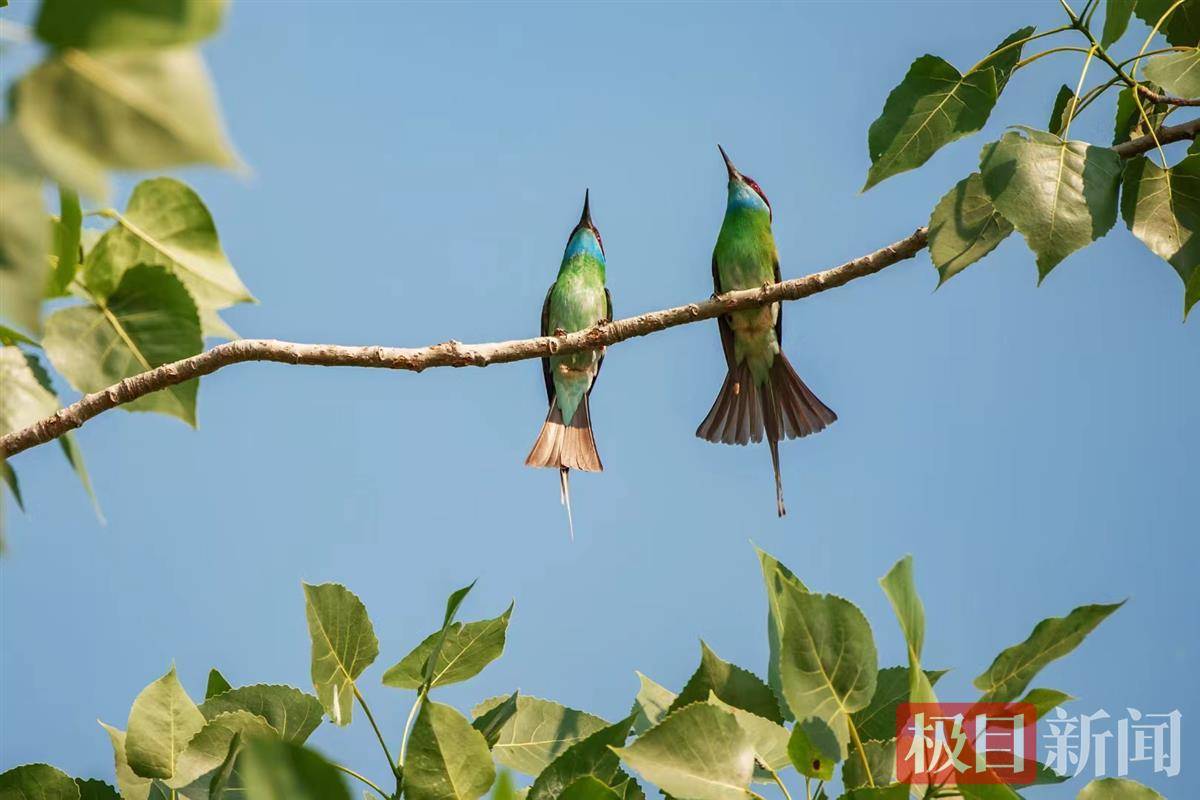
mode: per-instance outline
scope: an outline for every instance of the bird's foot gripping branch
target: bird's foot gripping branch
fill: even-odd
[[[676,691],[639,674],[641,686],[616,721],[521,692],[481,700],[468,715],[434,699],[439,688],[471,679],[502,654],[513,606],[494,617],[464,623],[456,620],[471,585],[450,594],[441,624],[380,676],[383,687],[412,692],[410,712],[402,731],[380,729],[360,681],[379,656],[378,638],[363,602],[338,583],[302,586],[310,639],[313,694],[286,686],[259,683],[235,687],[214,668],[199,704],[184,689],[174,668],[145,688],[134,701],[124,730],[102,723],[112,743],[118,791],[126,799],[248,797],[252,800],[348,800],[347,782],[360,783],[367,796],[393,800],[476,800],[491,791],[498,800],[516,798],[508,770],[532,780],[526,800],[644,800],[656,787],[669,796],[694,800],[762,800],[756,787],[772,783],[789,797],[826,798],[839,794],[847,800],[903,800],[913,794],[927,798],[955,795],[971,800],[1017,800],[1016,790],[1035,792],[1038,785],[1066,781],[1027,751],[1032,779],[1012,786],[1001,767],[976,770],[977,741],[955,753],[964,770],[902,783],[896,776],[914,776],[896,742],[913,740],[897,727],[897,709],[950,707],[933,691],[944,671],[921,663],[926,620],[908,556],[898,562],[879,582],[895,611],[906,647],[898,665],[881,667],[871,627],[858,606],[838,596],[816,592],[769,554],[759,551],[768,611],[766,679],[725,660],[703,641],[697,671]],[[1120,603],[1084,606],[1038,623],[1025,641],[1004,649],[973,682],[981,694],[965,706],[976,718],[989,709],[1023,708],[1040,717],[1073,698],[1057,689],[1029,688],[1042,667],[1074,650]],[[115,798],[115,789],[98,780],[77,780],[46,764],[23,765],[0,775],[0,797]],[[381,759],[375,766],[335,764],[305,742],[325,720],[340,728],[351,724],[358,707],[378,740]],[[1080,799],[1145,800],[1159,795],[1130,781],[1102,781],[1082,788]],[[395,702],[399,696],[385,692],[371,702]]]

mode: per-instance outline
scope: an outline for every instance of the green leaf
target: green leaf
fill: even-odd
[[[1091,781],[1078,793],[1077,800],[1165,800],[1159,793],[1135,781],[1123,778],[1104,778]]]
[[[1074,91],[1068,86],[1064,84],[1060,88],[1054,102],[1047,130],[1055,135],[1061,136],[1066,122],[1074,112],[1074,102],[1075,98]]]
[[[49,297],[64,296],[79,267],[82,215],[78,193],[71,189],[59,187],[60,215],[54,226],[55,253],[57,261],[46,292]]]
[[[228,145],[205,66],[199,52],[188,48],[175,49],[88,52],[71,49],[55,54],[24,76],[15,86],[16,122],[39,163],[46,164],[52,174],[93,173],[106,167],[127,170],[150,170],[200,162],[229,168],[238,164]],[[63,181],[86,192],[89,187]]]
[[[811,719],[823,721],[836,738],[844,758],[850,738],[850,714],[868,706],[874,693],[877,673],[877,655],[870,627],[862,612],[850,602],[836,596],[793,592],[788,593],[783,609],[782,626],[783,632],[781,668],[784,695],[797,720],[807,722]]]
[[[800,773],[806,777],[826,781],[832,779],[835,765],[841,760],[840,746],[827,727],[821,724],[812,724],[808,721],[798,721],[792,730],[787,745],[787,753],[790,761]]]
[[[229,691],[233,688],[224,676],[216,668],[212,668],[209,673],[206,688],[205,697],[206,701],[215,696]],[[203,705],[201,708],[203,712]]]
[[[998,55],[985,61],[985,66],[994,70],[996,75],[997,96],[1002,92],[1021,57],[1024,44],[1013,47],[1010,46],[1029,37],[1036,30],[1036,26],[1026,26],[1015,31],[998,44],[991,53],[1002,52]]]
[[[517,712],[502,726],[499,737],[492,749],[495,758],[502,764],[525,774],[536,776],[571,745],[610,725],[599,717],[546,700],[522,694],[517,699]],[[477,720],[497,706],[507,701],[507,697],[501,696],[485,700],[474,708],[473,715]]]
[[[677,695],[654,681],[640,672],[636,672],[640,682],[640,687],[635,699],[633,709],[635,713],[635,720],[633,724],[633,732],[638,735],[657,724],[665,717]]]
[[[472,726],[483,735],[490,749],[495,745],[505,724],[517,713],[518,707],[517,702],[519,695],[519,691],[515,691],[502,702],[473,720]]]
[[[964,800],[1021,800],[1020,796],[1015,791],[1004,784],[996,783],[982,784],[962,784],[955,787]]]
[[[896,739],[887,740],[867,740],[862,743],[867,763],[865,767],[862,759],[857,757],[848,758],[843,766],[842,777],[845,788],[851,789],[873,784],[877,786],[887,786],[895,781],[895,759]],[[868,767],[870,772],[870,780],[868,780],[867,773]]]
[[[475,585],[475,580],[474,582],[451,593],[447,600],[443,623],[423,668],[423,683],[428,686],[433,679],[434,673],[440,659],[440,654],[452,623],[459,607],[467,595]]]
[[[49,226],[39,182],[15,176],[0,168],[0,193],[4,198],[4,213],[0,214],[0,317],[30,333],[41,331],[40,310],[47,273],[47,256],[51,247]]]
[[[1165,171],[1145,156],[1139,156],[1129,160],[1125,167],[1121,208],[1123,217],[1131,232],[1153,252],[1170,263],[1184,282],[1185,292],[1200,263],[1200,183],[1200,156],[1190,155]],[[1185,315],[1191,305],[1185,304]]]
[[[1200,301],[1200,269],[1193,269],[1192,274],[1185,287],[1185,307],[1184,316],[1186,321],[1187,316],[1194,305]]]
[[[24,505],[17,474],[10,464],[5,460],[0,460],[0,472],[14,499],[20,509],[24,512]],[[3,541],[0,538],[0,552],[2,552]]]
[[[587,777],[597,781],[606,789],[624,796],[624,791],[631,779],[620,767],[620,760],[611,748],[624,746],[634,720],[632,715],[626,719],[598,731],[568,748],[540,773],[530,789],[527,800],[560,800],[570,786],[581,778]]]
[[[673,797],[695,800],[745,800],[750,797],[749,786],[754,764],[754,750],[750,740],[733,715],[707,703],[697,703],[675,712],[626,747],[613,749],[623,761],[633,767],[646,779]]]
[[[1119,40],[1125,33],[1137,0],[1107,0],[1104,23],[1100,40],[1101,46],[1107,48]]]
[[[869,704],[864,708],[853,713],[851,717],[861,737],[865,740],[869,739],[886,740],[896,736],[896,712],[900,704],[910,702],[910,679],[908,667],[894,666],[878,670],[875,692]],[[934,671],[925,669],[926,679],[931,687],[945,674],[945,670]]]
[[[961,181],[937,203],[930,218],[928,235],[930,257],[939,274],[939,286],[990,252],[1013,231],[1013,226],[996,209],[983,187],[982,177],[976,172]]]
[[[986,122],[998,97],[997,72],[989,67],[964,75],[948,62],[936,56],[924,55],[914,61],[901,83],[889,94],[880,117],[870,126],[868,137],[869,154],[872,162],[863,191],[892,176],[921,166],[939,149],[949,143],[981,129]]]
[[[94,779],[82,780],[84,779],[74,779],[79,792],[80,800],[121,800],[116,790],[108,784],[100,780]]]
[[[1052,617],[1039,622],[1025,641],[1006,649],[999,654],[988,669],[974,680],[974,686],[984,692],[981,702],[1009,702],[1025,690],[1032,679],[1044,666],[1074,650],[1093,629],[1122,605],[1124,601],[1115,604],[1079,606],[1064,617]]]
[[[1152,104],[1142,97],[1140,111],[1131,89],[1125,88],[1118,95],[1115,118],[1113,144],[1118,144],[1147,135],[1162,126],[1169,106],[1165,104]],[[1147,84],[1147,88],[1160,92],[1161,88],[1154,84]],[[1147,127],[1146,119],[1151,123]],[[1146,118],[1142,116],[1144,110]]]
[[[1186,2],[1177,6],[1159,30],[1172,46],[1194,46],[1200,43],[1200,5],[1193,2]],[[1135,13],[1148,26],[1152,27],[1157,24],[1164,14],[1175,4],[1175,0],[1136,0]]]
[[[984,147],[981,158],[981,171],[985,189],[1000,213],[1020,231],[1036,255],[1040,278],[1044,279],[1055,266],[1072,253],[1104,235],[1116,221],[1117,191],[1121,170],[1120,157],[1111,149],[1092,146],[1078,141],[1066,142],[1050,133],[1026,129],[1026,135],[1009,131],[1000,140]]]
[[[209,720],[189,741],[179,756],[173,775],[166,782],[170,788],[179,789],[188,785],[220,767],[226,759],[235,736],[239,736],[244,743],[256,738],[278,738],[279,732],[262,717],[245,710],[235,710],[219,714]]]
[[[890,602],[904,635],[909,663],[909,687],[910,703],[931,703],[936,699],[930,682],[920,662],[925,630],[925,620],[923,604],[917,592],[913,575],[912,556],[908,555],[899,560],[879,582]]]
[[[518,794],[515,788],[511,773],[507,770],[500,770],[492,789],[491,800],[518,800]]]
[[[149,685],[136,697],[130,713],[125,743],[125,755],[134,774],[148,778],[170,779],[175,773],[179,757],[190,739],[204,727],[205,719],[177,679],[176,668],[172,666],[166,674]]]
[[[303,584],[307,621],[312,644],[312,658],[311,675],[319,700],[335,725],[343,726],[350,724],[356,688],[354,681],[378,656],[378,642],[366,610],[360,599],[340,584],[326,583],[318,585]]]
[[[155,367],[200,353],[202,345],[199,320],[194,302],[181,282],[162,267],[138,266],[125,272],[117,289],[107,300],[106,306],[73,306],[57,311],[47,319],[43,346],[54,365],[80,393],[94,392]],[[195,408],[198,380],[191,380],[145,396],[120,407],[128,411],[152,411],[175,416],[194,426],[196,421]]]
[[[263,718],[283,739],[300,744],[304,742],[321,723],[323,708],[320,701],[315,697],[291,686],[259,684],[229,690],[207,698],[200,708],[201,713],[210,721],[223,714],[243,710]]]
[[[97,2],[93,0],[43,0],[35,26],[35,35],[44,42],[54,47],[90,49],[166,47],[198,41],[211,35],[219,28],[226,4],[224,0],[173,0],[167,4],[159,0],[126,0],[122,2]]]
[[[453,623],[445,629],[443,642],[430,678],[430,687],[452,684],[466,680],[476,675],[503,652],[507,628],[513,607],[511,604],[506,611],[496,618],[463,624]],[[384,685],[405,689],[418,689],[424,684],[425,668],[444,633],[440,630],[429,636],[400,661],[385,672],[382,679]]]
[[[228,751],[223,761],[211,775],[208,786],[208,800],[222,800],[227,788],[231,788],[234,780],[234,770],[242,748],[242,732],[236,732],[230,740]]]
[[[247,796],[256,800],[350,800],[350,795],[339,772],[327,761],[314,751],[297,744],[264,738],[249,742],[243,751],[241,771],[244,775]]]
[[[485,738],[456,710],[450,706],[426,700],[422,705],[411,732],[404,767],[405,795],[413,800],[474,800],[484,795],[491,786],[495,776],[495,770]]]
[[[1147,60],[1144,69],[1145,76],[1161,86],[1170,94],[1185,98],[1200,98],[1200,48],[1193,48],[1187,51],[1160,55]]]
[[[787,704],[780,677],[781,623],[781,610],[783,599],[791,592],[807,593],[808,589],[789,569],[763,550],[756,548],[767,592],[768,606],[768,642],[769,646],[768,683],[778,700],[785,719],[791,720],[795,718]]]
[[[770,775],[759,769],[759,764],[775,771],[783,770],[791,763],[788,749],[789,731],[780,724],[776,722],[722,701],[714,692],[710,692],[706,702],[732,714],[751,741],[756,757],[755,780],[771,781]]]
[[[40,348],[40,344],[35,340],[13,329],[0,324],[0,345],[9,346],[19,344],[25,344],[34,347]]]
[[[711,692],[728,704],[744,709],[764,718],[780,723],[784,720],[779,709],[779,703],[770,688],[751,672],[723,660],[716,655],[705,642],[701,641],[701,660],[699,666],[669,708],[668,714],[678,709],[696,702],[706,702]]]
[[[1075,697],[1057,690],[1042,688],[1035,688],[1028,691],[1026,695],[1018,702],[1033,705],[1037,716],[1040,720],[1053,709],[1065,703],[1076,699]]]
[[[15,180],[37,184],[40,188],[43,181],[47,179],[60,185],[75,189],[93,199],[104,200],[109,194],[109,182],[104,166],[95,160],[89,152],[72,149],[55,148],[53,142],[42,143],[41,150],[36,150],[15,118],[0,124],[0,171]],[[53,160],[47,161],[41,151],[48,151]]]
[[[0,346],[0,383],[5,389],[0,395],[0,436],[24,428],[53,413],[58,409],[58,398],[41,383],[33,367],[36,361],[32,355],[28,356],[16,346]]]
[[[73,779],[65,773],[47,764],[28,764],[13,768],[0,775],[0,800],[78,800],[80,796],[79,788]]]
[[[907,800],[911,788],[909,784],[896,783],[885,787],[861,787],[849,790],[841,796],[840,800]]]
[[[620,800],[618,794],[611,788],[595,778],[588,776],[584,776],[567,787],[557,796],[559,800]]]
[[[126,757],[125,745],[126,733],[100,721],[100,724],[108,734],[114,754],[114,768],[119,790],[123,800],[148,800],[151,788],[152,780],[138,775],[131,768]]]
[[[168,269],[185,284],[201,312],[206,335],[214,335],[211,321],[204,315],[234,304],[254,301],[221,248],[214,222],[202,199],[189,187],[176,179],[161,177],[140,182],[135,188],[124,213],[115,215],[118,222],[102,236],[86,257],[84,280],[91,291],[103,299],[112,293],[126,270],[139,264],[159,265]]]

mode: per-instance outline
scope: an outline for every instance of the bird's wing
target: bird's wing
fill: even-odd
[[[540,336],[549,336],[549,319],[551,298],[555,287],[553,282],[546,294],[540,318]],[[544,380],[548,398],[548,402],[553,403],[555,391],[551,373],[550,359],[544,356],[541,360]]]
[[[783,337],[782,331],[783,315],[783,304],[781,301],[778,305],[777,319],[775,328],[778,346],[782,349]],[[776,283],[782,283],[781,270],[777,254],[774,259],[774,279]]]
[[[612,298],[610,290],[606,287],[604,291],[606,300],[606,318],[610,323],[613,319],[613,309]],[[595,373],[592,377],[592,381],[587,393],[589,396],[594,387],[605,357],[605,351],[602,349],[600,357],[597,363]]]
[[[732,329],[725,315],[717,317],[722,345],[727,364],[731,370],[735,367],[734,342],[734,337]],[[715,252],[712,261],[712,272],[714,287],[714,294],[722,294],[722,289],[720,283],[719,272]]]

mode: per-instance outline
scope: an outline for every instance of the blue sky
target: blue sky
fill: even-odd
[[[237,683],[282,682],[310,686],[301,582],[342,581],[364,599],[383,651],[361,682],[384,728],[397,738],[412,696],[379,686],[379,676],[437,624],[447,592],[479,577],[463,615],[481,619],[517,601],[506,655],[472,682],[441,693],[461,708],[514,688],[618,719],[638,689],[635,669],[678,688],[694,668],[703,637],[722,657],[765,672],[765,602],[751,539],[791,566],[811,587],[853,599],[871,618],[883,665],[902,662],[901,637],[876,579],[900,556],[912,552],[928,615],[927,665],[954,668],[938,689],[945,699],[971,700],[970,679],[1041,620],[1086,602],[1131,601],[1037,683],[1075,694],[1074,712],[1181,709],[1188,729],[1200,711],[1196,519],[1200,321],[1182,325],[1180,279],[1119,224],[1105,239],[1066,260],[1038,289],[1033,258],[1018,235],[940,290],[927,255],[787,308],[785,349],[801,374],[841,418],[828,432],[781,448],[789,517],[776,520],[767,449],[710,446],[691,435],[717,393],[724,370],[715,323],[687,326],[612,348],[591,405],[606,473],[574,479],[576,542],[569,543],[554,474],[520,466],[546,411],[538,363],[420,374],[264,365],[233,366],[202,382],[198,433],[167,417],[106,413],[79,433],[109,524],[99,526],[54,447],[18,457],[29,514],[13,516],[0,587],[0,766],[47,760],[75,774],[112,778],[109,744],[96,719],[123,726],[133,696],[174,661],[196,697],[211,665]],[[1075,55],[1052,56],[1015,75],[985,131],[863,195],[867,128],[914,57],[932,51],[965,68],[1022,24],[1059,25],[1055,2],[550,6],[236,2],[224,32],[205,47],[233,138],[253,173],[180,172],[209,203],[229,256],[261,302],[226,315],[243,336],[407,347],[446,340],[487,341],[531,335],[586,186],[608,251],[608,279],[619,317],[706,297],[726,186],[717,141],[772,199],[784,275],[791,278],[853,258],[909,234],[1009,122],[1044,126],[1057,86],[1078,79]],[[368,726],[322,728],[313,743],[375,776],[384,771]],[[1170,781],[1139,762],[1130,774],[1175,798],[1200,794],[1197,764]],[[1111,103],[1094,104],[1071,133],[1104,144],[1111,139]],[[1030,796],[1073,798],[1080,780]],[[1135,20],[1126,48],[1146,34]]]

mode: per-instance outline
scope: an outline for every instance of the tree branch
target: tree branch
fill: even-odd
[[[1200,99],[1176,97],[1157,93],[1151,90],[1142,84],[1138,84],[1138,88],[1141,94],[1152,102],[1158,104],[1163,104],[1176,106],[1191,107],[1200,106]]]
[[[600,348],[673,327],[710,319],[733,311],[803,298],[843,285],[915,256],[927,245],[927,228],[922,227],[903,239],[874,252],[821,272],[755,289],[732,292],[702,301],[615,321],[561,337],[550,336],[481,344],[464,344],[453,340],[423,348],[403,348],[292,343],[274,340],[246,339],[221,344],[203,353],[135,375],[101,391],[92,393],[27,427],[0,437],[0,457],[6,458],[56,438],[104,412],[151,393],[212,373],[228,365],[253,361],[266,361],[296,365],[371,367],[415,371],[438,367],[481,367]],[[1200,119],[1161,128],[1156,135],[1162,144],[1195,138],[1200,129]],[[1125,159],[1157,147],[1153,136],[1144,136],[1112,148]]]

